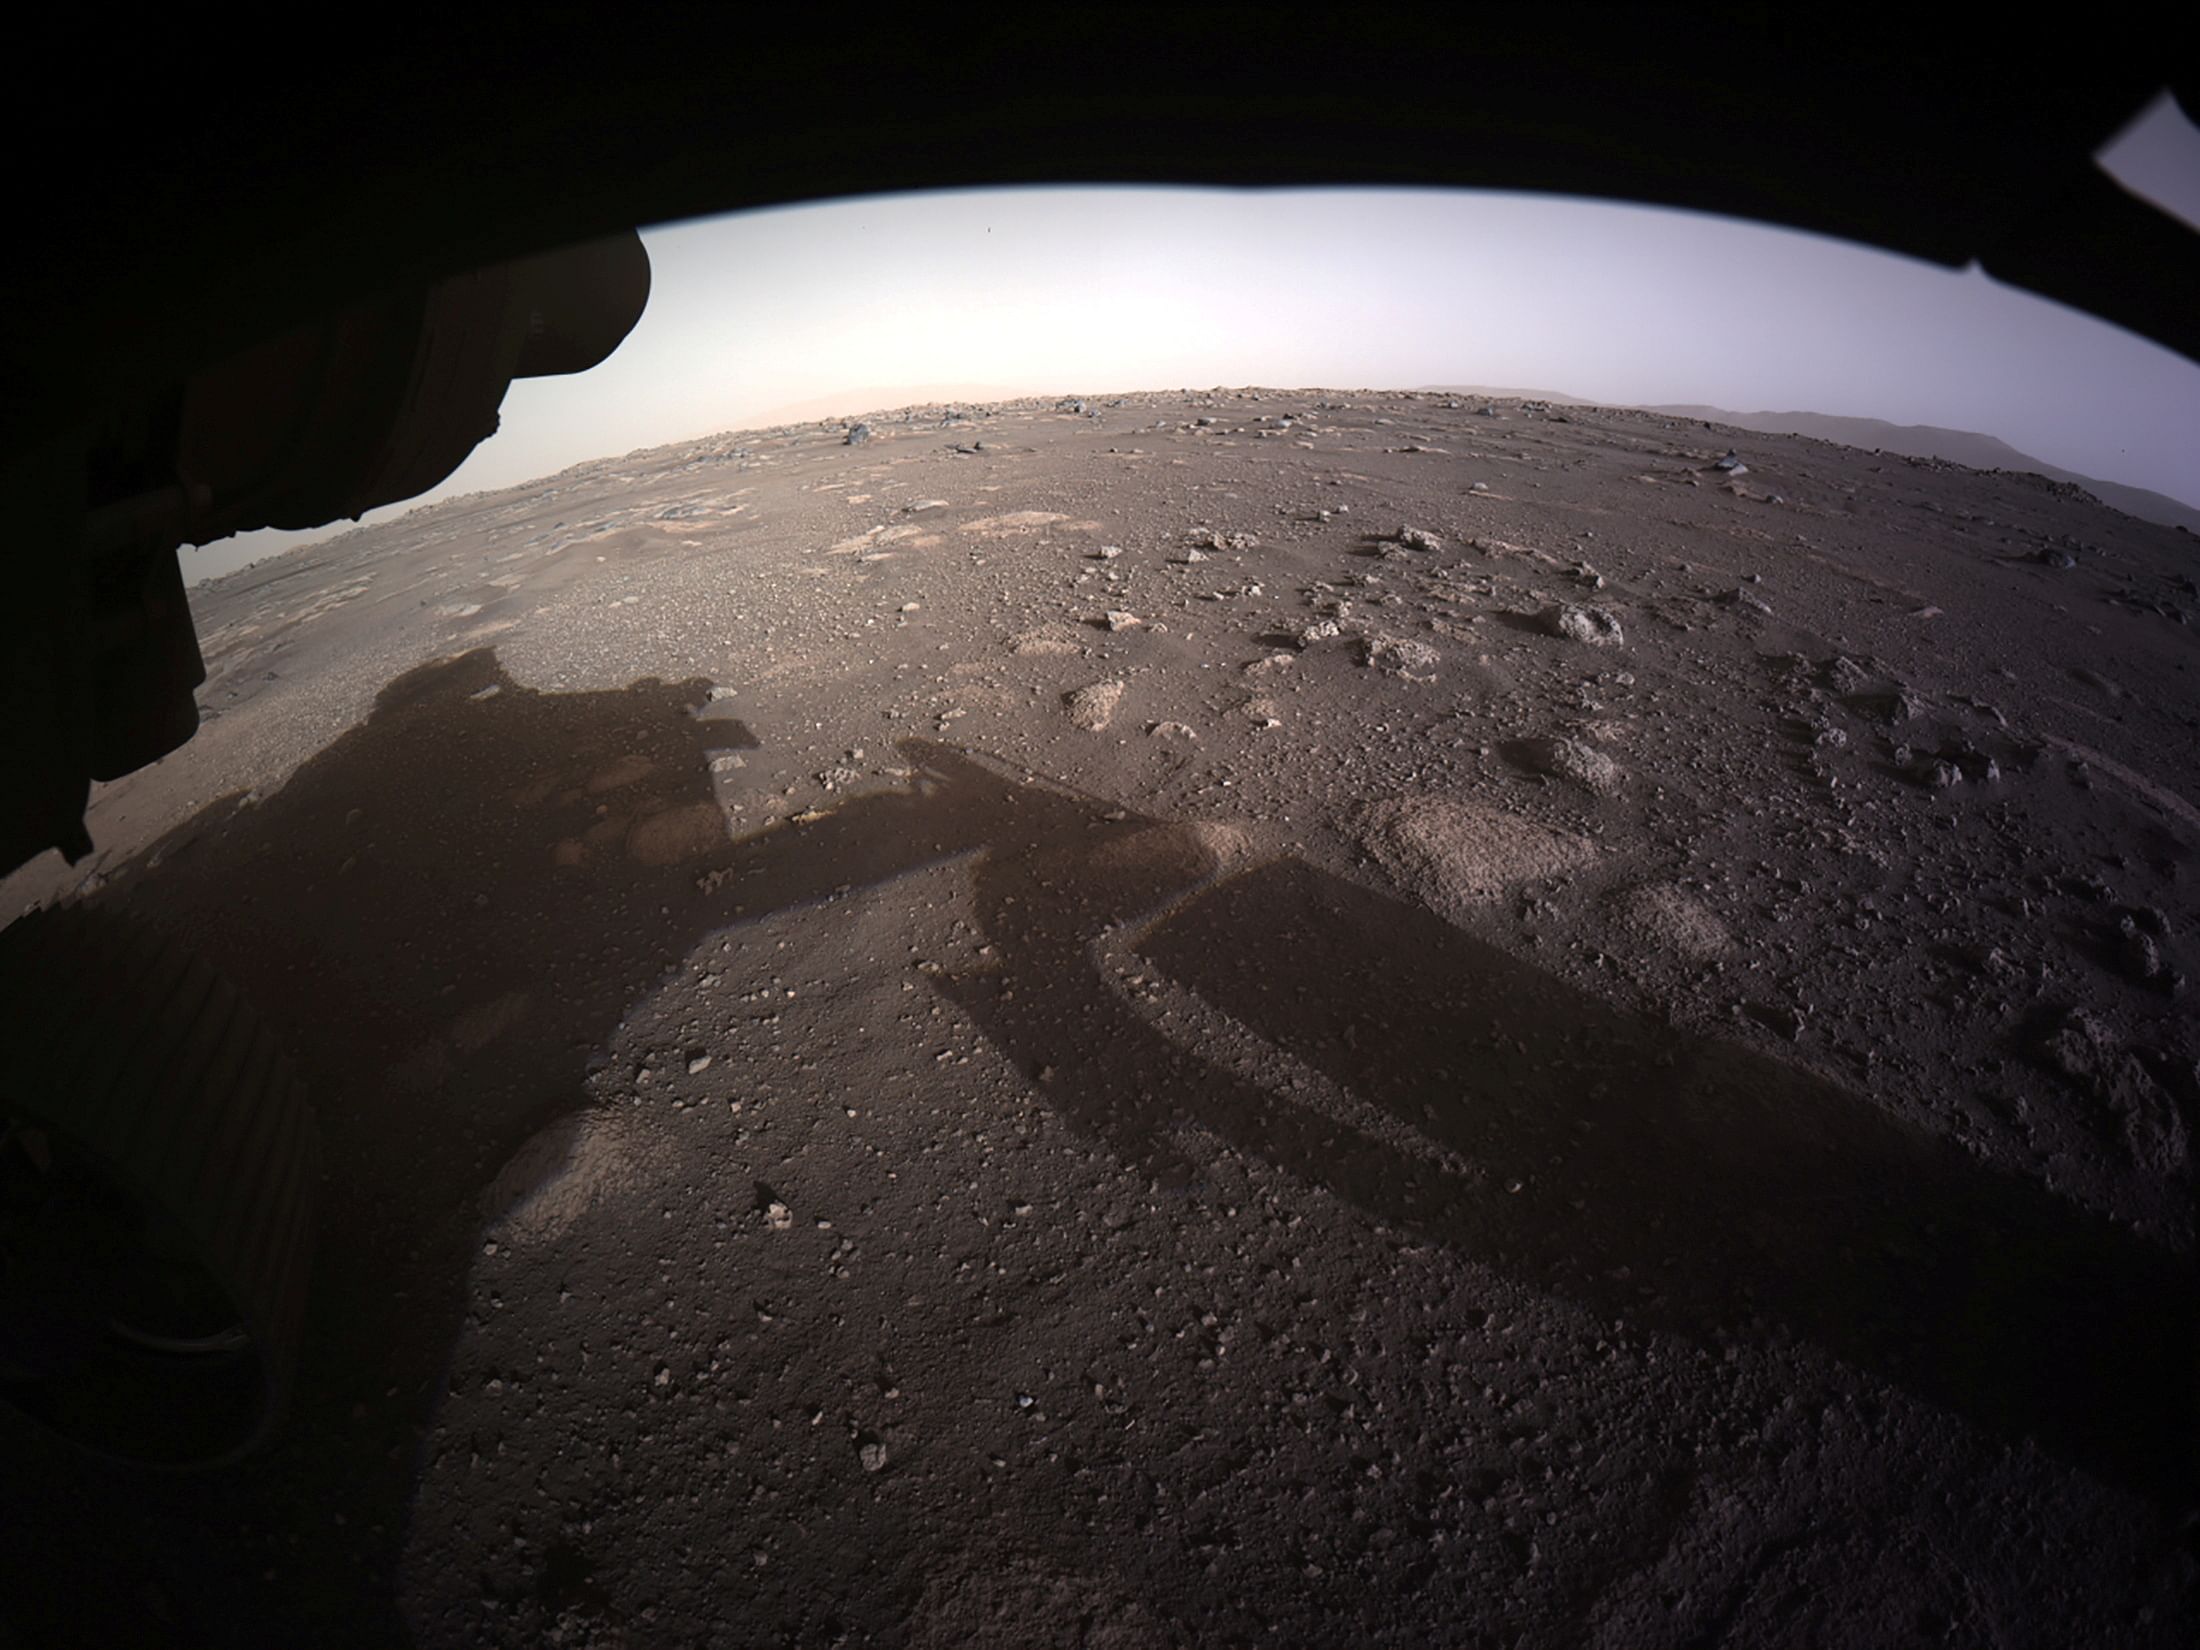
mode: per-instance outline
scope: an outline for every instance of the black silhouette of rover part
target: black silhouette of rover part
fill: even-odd
[[[110,911],[78,906],[34,913],[0,934],[0,1313],[0,1398],[49,1429],[106,1458],[173,1469],[235,1461],[264,1439],[279,1417],[297,1360],[318,1172],[314,1124],[288,1060],[240,993],[177,940]]]

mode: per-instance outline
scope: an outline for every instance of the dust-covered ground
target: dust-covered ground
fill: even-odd
[[[9,1422],[0,1547],[11,1643],[832,1646],[2190,1644],[2200,1610],[2190,1136],[2200,1099],[2189,977],[2200,964],[2200,546],[2060,484],[1629,412],[1359,391],[1217,391],[890,413],[640,453],[339,538],[193,592],[209,667],[198,739],[95,800],[96,860],[32,864],[0,889],[5,910],[82,898],[183,930],[284,1029],[316,1102],[327,1165],[302,1376],[280,1440],[239,1469],[188,1478],[96,1468]]]

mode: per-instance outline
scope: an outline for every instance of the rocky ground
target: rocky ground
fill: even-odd
[[[96,798],[89,863],[35,862],[0,887],[0,914],[80,898],[184,930],[285,1029],[316,1101],[328,1170],[300,1388],[279,1442],[236,1470],[184,1478],[94,1468],[10,1425],[0,1551],[14,1643],[657,1645],[2185,1645],[2200,1617],[2191,1133],[2200,1099],[2189,977],[2200,964],[2200,546],[2056,483],[1614,410],[1356,391],[1215,391],[888,413],[633,454],[335,539],[194,591],[209,671],[196,741]]]

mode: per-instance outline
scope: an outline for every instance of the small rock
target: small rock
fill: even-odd
[[[1871,672],[1863,662],[1849,655],[1837,653],[1829,658],[1819,669],[1820,678],[1827,688],[1838,694],[1851,694],[1860,691],[1871,678]]]
[[[1602,646],[1624,645],[1624,635],[1615,615],[1601,608],[1584,608],[1566,604],[1556,604],[1539,615],[1539,622],[1549,634],[1568,640]]]
[[[1215,550],[1244,551],[1258,548],[1260,541],[1256,535],[1238,531],[1225,532],[1209,527],[1201,527],[1188,530],[1184,536],[1187,545]]]
[[[1065,712],[1073,724],[1088,731],[1099,731],[1108,725],[1126,690],[1126,683],[1116,680],[1091,684],[1064,695]]]
[[[2159,946],[2153,935],[2143,930],[2132,916],[2127,914],[2120,919],[2117,958],[2118,970],[2130,978],[2142,982],[2151,982],[2160,978],[2164,970]]]
[[[1723,605],[1741,608],[1765,616],[1770,616],[1773,610],[1769,604],[1753,594],[1737,587],[1714,598]]]
[[[1748,473],[1746,464],[1740,461],[1734,450],[1729,449],[1726,454],[1714,463],[1713,468],[1731,475],[1737,476]]]
[[[1129,612],[1120,610],[1110,610],[1105,615],[1106,627],[1112,632],[1120,632],[1141,625],[1143,621],[1137,616]]]
[[[1514,742],[1509,753],[1518,764],[1534,772],[1580,785],[1593,791],[1608,792],[1617,788],[1623,776],[1618,765],[1602,753],[1573,740],[1555,737],[1538,737]]]
[[[1197,548],[1188,547],[1173,559],[1180,564],[1190,565],[1204,562],[1210,559],[1207,553]]]
[[[1198,734],[1188,725],[1174,721],[1162,721],[1151,726],[1148,730],[1149,736],[1171,740],[1196,741]]]
[[[859,1462],[865,1472],[874,1474],[883,1470],[888,1463],[888,1452],[883,1442],[873,1438],[860,1442],[858,1450]]]
[[[1341,627],[1335,619],[1321,619],[1298,626],[1289,633],[1293,644],[1301,650],[1315,642],[1332,639],[1341,634]]]
[[[770,1230],[784,1232],[792,1229],[794,1222],[792,1213],[788,1206],[775,1198],[767,1204],[763,1212],[765,1221]]]
[[[1438,535],[1428,531],[1410,526],[1401,526],[1392,536],[1394,541],[1408,548],[1428,552],[1441,551],[1444,546],[1442,538]]]
[[[858,422],[847,430],[843,443],[851,446],[862,444],[871,438],[872,431],[866,423]]]
[[[1432,681],[1441,657],[1436,649],[1424,643],[1403,638],[1372,637],[1362,639],[1360,663],[1409,680]]]
[[[1118,558],[1122,553],[1121,547],[1113,545],[1102,545],[1090,553],[1090,559],[1105,561]]]
[[[688,1059],[686,1068],[689,1075],[698,1075],[709,1068],[713,1057],[708,1053],[697,1053]]]
[[[1913,783],[1928,789],[1944,789],[1959,783],[1962,777],[1960,768],[1953,762],[1941,756],[1928,754],[1913,757],[1903,764],[1903,775]]]

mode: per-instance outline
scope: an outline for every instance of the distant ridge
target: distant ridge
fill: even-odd
[[[2027,471],[2080,486],[2106,504],[2138,518],[2200,533],[2200,510],[2152,490],[2098,479],[2045,463],[1989,435],[1922,425],[1899,425],[1867,418],[1797,412],[1741,413],[1700,405],[1661,405],[1643,409],[1768,433],[1793,433],[1855,447],[1917,457],[1936,458],[1983,470]]]
[[[1421,392],[1549,401],[1553,404],[1634,406],[1639,410],[1766,433],[1802,435],[1860,449],[1944,460],[1977,469],[2028,472],[2080,486],[2107,505],[2138,518],[2200,534],[2200,509],[2149,489],[2101,480],[2045,463],[1990,435],[1923,425],[1900,425],[1877,419],[1796,411],[1745,413],[1703,404],[1594,403],[1554,392],[1473,386],[1426,385]]]

